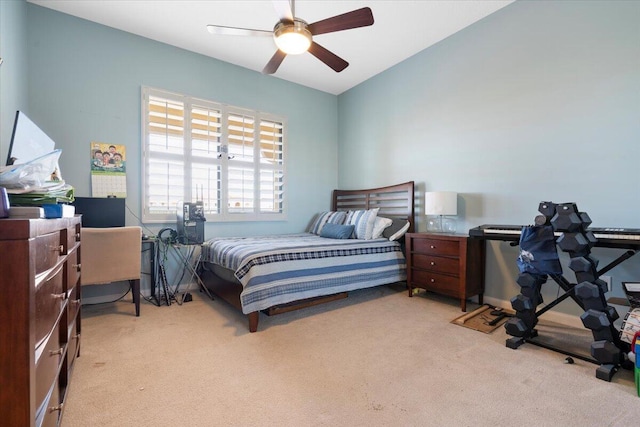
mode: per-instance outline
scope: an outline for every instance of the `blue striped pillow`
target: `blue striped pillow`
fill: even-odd
[[[337,239],[349,239],[354,229],[354,225],[346,225],[326,223],[323,227],[321,231],[320,237],[323,237]]]
[[[358,239],[371,240],[373,237],[373,232],[375,221],[379,208],[374,208],[376,209],[350,211],[348,212],[344,223],[347,224],[354,225],[354,232],[352,237]]]
[[[343,225],[347,214],[347,213],[343,211],[324,211],[317,214],[315,218],[312,222],[307,232],[320,235],[323,227],[326,223]]]

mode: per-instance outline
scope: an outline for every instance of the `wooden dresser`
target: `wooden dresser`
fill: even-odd
[[[80,215],[73,218],[49,219],[0,219],[0,290],[3,302],[0,312],[0,426],[55,426],[60,425],[71,370],[80,346]]]
[[[461,310],[466,312],[466,302],[469,297],[479,295],[479,304],[483,303],[485,264],[485,246],[480,239],[469,239],[466,235],[435,233],[407,233],[405,238],[407,263],[407,281],[409,296],[413,296],[413,288],[420,288],[460,299]]]

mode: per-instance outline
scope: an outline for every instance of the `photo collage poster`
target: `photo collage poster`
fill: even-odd
[[[126,150],[124,145],[114,144],[99,142],[90,142],[91,163],[92,197],[107,197],[126,198]]]

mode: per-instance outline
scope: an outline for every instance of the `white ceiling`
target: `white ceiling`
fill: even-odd
[[[278,71],[272,76],[337,95],[347,90],[511,3],[513,0],[375,0],[366,1],[300,0],[295,2],[295,15],[310,23],[364,7],[371,7],[375,21],[373,26],[314,36],[314,41],[346,60],[351,65],[339,74],[308,53],[287,56]],[[254,37],[211,35],[206,28],[207,24],[267,30],[272,30],[279,19],[270,0],[155,0],[27,0],[35,4],[224,61],[260,72],[277,49],[272,37]]]

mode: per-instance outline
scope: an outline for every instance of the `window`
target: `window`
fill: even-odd
[[[172,222],[176,220],[176,203],[202,201],[207,219],[212,221],[281,220],[285,218],[285,119],[273,115],[225,105],[150,88],[142,87],[143,119],[143,222]]]

